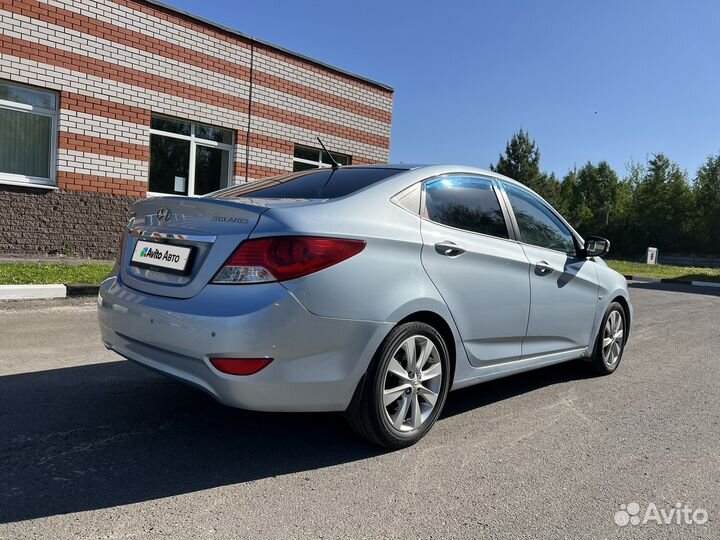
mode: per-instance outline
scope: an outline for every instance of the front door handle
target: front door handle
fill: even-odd
[[[554,269],[547,261],[543,260],[541,260],[535,264],[535,266],[537,273],[543,275],[551,273],[555,270]]]
[[[466,251],[451,241],[444,241],[435,244],[435,248],[436,252],[442,255],[452,257],[457,256],[462,254]]]

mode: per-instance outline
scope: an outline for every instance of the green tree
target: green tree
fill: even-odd
[[[562,206],[561,182],[557,178],[554,173],[544,174],[538,192],[544,198],[555,208]]]
[[[626,164],[627,174],[624,179],[624,183],[628,185],[633,193],[642,180],[646,172],[646,168],[644,164],[632,160]]]
[[[610,238],[613,246],[613,252],[618,253],[626,250],[626,236],[624,232],[628,215],[628,206],[631,195],[631,187],[622,180],[607,162],[603,161],[596,165],[588,161],[579,169],[572,170],[564,177],[560,187],[559,196],[560,202],[556,207],[582,235],[597,234]]]
[[[576,168],[566,174],[561,183],[559,189],[559,202],[555,207],[569,222],[573,226],[580,231],[583,224],[590,219],[589,210],[584,205],[578,183],[578,172]]]
[[[540,164],[540,153],[535,143],[526,132],[521,129],[507,142],[504,155],[500,154],[497,164],[490,165],[490,169],[520,182],[544,197],[547,193],[551,198],[554,188],[559,188],[559,184],[554,176],[550,177],[541,171]]]
[[[649,246],[655,246],[665,252],[700,252],[717,253],[720,246],[720,155],[710,157],[699,170],[692,187],[685,171],[661,153],[650,156],[646,163],[631,162],[628,166],[628,173],[622,180],[605,160],[595,164],[588,162],[579,169],[571,170],[560,182],[554,174],[543,173],[540,160],[540,152],[534,140],[522,129],[507,142],[505,150],[491,169],[521,182],[541,195],[563,215],[583,234],[600,234],[611,239],[614,254],[635,255],[643,252]]]
[[[697,213],[694,231],[694,237],[699,251],[707,253],[717,253],[720,249],[720,155],[709,157],[703,165],[698,170],[693,187],[695,205]]]
[[[685,172],[681,170],[677,164],[672,162],[664,154],[655,154],[649,159],[645,172],[634,191],[631,207],[632,219],[628,233],[632,239],[631,246],[639,252],[650,246],[654,246],[665,252],[686,251],[692,239],[691,234],[694,221],[693,194]]]
[[[577,186],[579,202],[582,209],[583,220],[582,224],[583,228],[593,228],[599,232],[606,231],[609,227],[611,221],[617,218],[616,212],[621,183],[617,174],[607,162],[602,161],[595,165],[588,161],[577,173]]]

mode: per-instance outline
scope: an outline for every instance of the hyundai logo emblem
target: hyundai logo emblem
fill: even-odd
[[[162,209],[159,209],[156,215],[157,215],[158,220],[162,222],[167,221],[169,220],[171,216],[171,212],[169,209],[165,208],[160,208]]]

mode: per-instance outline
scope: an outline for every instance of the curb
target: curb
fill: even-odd
[[[19,300],[44,299],[65,298],[67,294],[66,286],[61,284],[49,284],[47,285],[0,285],[0,300]]]
[[[97,295],[99,290],[99,285],[83,284],[44,284],[42,285],[0,285],[0,301],[5,300],[24,300],[47,299],[54,299],[70,297],[93,296]]]
[[[639,276],[624,275],[625,279],[641,282],[650,283],[661,283],[682,284],[694,286],[720,288],[720,282],[710,282],[700,281],[682,280],[670,278],[650,278]]]

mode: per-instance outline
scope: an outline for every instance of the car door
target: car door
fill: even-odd
[[[512,212],[518,237],[530,263],[530,311],[527,334],[523,342],[522,351],[523,358],[559,353],[571,356],[585,349],[592,341],[592,331],[599,294],[598,277],[594,262],[578,255],[578,244],[573,234],[560,217],[545,202],[528,190],[508,182],[500,182]]]
[[[494,181],[484,177],[462,174],[451,174],[428,180],[424,183],[421,228],[423,242],[422,259],[424,267],[445,301],[451,313],[471,363],[478,366],[519,359],[526,330],[530,305],[529,264],[521,246],[511,238],[512,230],[508,225],[509,216],[499,202]]]

